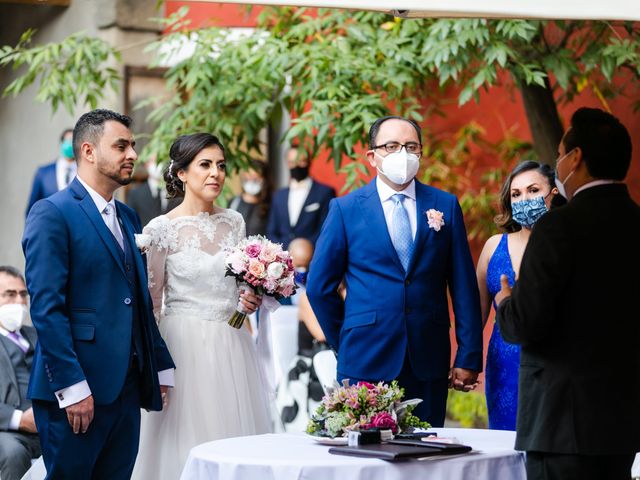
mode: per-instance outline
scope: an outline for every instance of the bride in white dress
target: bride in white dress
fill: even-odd
[[[140,449],[133,477],[142,480],[177,480],[191,448],[201,443],[229,437],[266,433],[271,431],[270,409],[266,386],[257,361],[254,345],[247,328],[236,329],[226,324],[240,303],[251,313],[259,307],[261,299],[250,293],[240,293],[233,278],[225,277],[224,246],[237,244],[245,235],[245,226],[241,215],[234,211],[214,207],[213,203],[222,190],[225,178],[224,149],[216,137],[208,134],[194,134],[178,138],[170,150],[171,163],[165,176],[168,193],[185,193],[183,203],[167,214],[153,219],[142,231],[150,245],[147,250],[149,286],[160,331],[176,363],[175,386],[168,394],[168,406],[161,412],[142,413]]]

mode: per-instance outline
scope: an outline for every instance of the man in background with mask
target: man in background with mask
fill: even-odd
[[[286,158],[291,177],[289,187],[276,191],[273,197],[267,229],[267,237],[274,242],[281,243],[285,249],[294,238],[305,238],[315,244],[328,211],[329,202],[335,197],[335,191],[330,187],[314,180],[309,175],[310,160],[307,152],[297,146],[293,146],[288,150]]]
[[[35,328],[23,324],[27,316],[27,302],[28,296],[23,276],[15,268],[8,266],[0,266],[0,479],[5,480],[19,480],[30,467],[32,458],[37,458],[41,453],[31,403],[27,398],[27,390],[36,340]]]
[[[464,392],[475,388],[478,373],[482,370],[482,325],[477,284],[460,206],[454,196],[415,180],[422,151],[420,127],[411,120],[393,116],[376,119],[369,132],[370,149],[365,155],[379,175],[366,186],[332,202],[309,271],[307,295],[328,342],[338,355],[338,380],[349,379],[351,383],[363,380],[371,382],[398,380],[407,398],[422,398],[414,413],[438,428],[444,424],[448,385]],[[447,291],[451,296],[455,320],[458,349],[451,369],[449,330],[450,324]],[[347,294],[344,301],[338,293],[338,286],[344,277]]]
[[[65,129],[60,136],[59,156],[56,161],[38,168],[34,177],[32,188],[26,212],[27,216],[34,203],[41,199],[46,198],[60,190],[64,189],[75,178],[77,170],[77,166],[74,159],[72,141],[73,129]]]
[[[523,256],[518,278],[511,291],[505,278],[501,280],[502,288],[495,298],[499,328],[506,342],[521,344],[516,450],[527,451],[527,479],[629,479],[634,456],[640,449],[640,316],[638,312],[640,257],[640,207],[631,198],[624,182],[631,162],[632,143],[628,130],[612,115],[599,109],[581,108],[575,112],[558,148],[556,164],[556,186],[569,204],[550,211],[536,223]]]
[[[126,204],[135,210],[138,215],[143,226],[147,225],[151,219],[164,214],[179,205],[181,199],[167,199],[167,195],[162,178],[162,170],[161,166],[157,164],[155,156],[144,162],[145,169],[148,175],[146,181],[128,190],[126,196]]]

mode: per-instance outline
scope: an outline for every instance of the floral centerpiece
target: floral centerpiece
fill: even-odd
[[[390,429],[394,435],[402,431],[409,432],[416,428],[429,428],[431,424],[422,421],[411,413],[422,400],[414,399],[403,401],[404,389],[399,387],[397,381],[393,381],[390,385],[382,382],[375,384],[360,382],[354,385],[348,385],[348,380],[344,380],[342,386],[329,390],[311,418],[306,431],[311,435],[332,437],[348,436],[348,432],[354,430],[364,430],[373,428]]]
[[[226,270],[226,276],[235,277],[238,283],[254,290],[256,294],[271,296],[278,300],[293,295],[296,290],[294,278],[294,269],[291,257],[288,251],[283,250],[281,245],[272,242],[260,235],[248,236],[235,246],[226,249],[227,256],[225,260]],[[248,315],[239,307],[228,323],[235,328],[240,328]]]

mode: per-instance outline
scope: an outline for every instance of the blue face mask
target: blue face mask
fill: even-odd
[[[61,143],[60,148],[60,152],[62,156],[69,159],[73,159],[74,158],[72,141],[70,140],[65,140]]]
[[[306,286],[307,281],[308,271],[296,270],[294,272],[294,277],[295,283],[299,285]]]
[[[523,227],[528,228],[532,228],[534,224],[538,221],[540,217],[544,215],[548,210],[543,196],[539,196],[532,198],[512,203],[512,216],[515,221]]]

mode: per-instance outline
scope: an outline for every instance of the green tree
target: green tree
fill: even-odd
[[[249,157],[264,151],[262,130],[288,110],[293,119],[285,139],[295,139],[313,154],[327,149],[336,169],[347,173],[347,189],[359,184],[367,172],[362,163],[350,161],[366,146],[366,131],[375,118],[392,112],[423,122],[429,158],[435,160],[424,173],[426,179],[462,195],[465,208],[484,210],[486,220],[491,214],[489,193],[502,179],[490,174],[476,192],[462,180],[469,172],[459,158],[469,161],[471,145],[502,151],[508,160],[528,146],[509,136],[498,145],[487,145],[478,129],[470,125],[451,139],[435,138],[425,120],[440,113],[440,103],[455,84],[459,105],[479,97],[478,92],[511,78],[522,94],[538,158],[551,163],[562,131],[556,104],[571,100],[582,88],[591,87],[603,98],[615,95],[637,95],[638,82],[616,89],[612,80],[621,75],[637,80],[640,75],[639,25],[629,23],[462,19],[396,19],[380,13],[294,8],[265,8],[254,34],[231,40],[229,31],[215,28],[190,30],[183,11],[164,21],[169,32],[148,48],[158,51],[158,65],[173,53],[171,47],[188,39],[196,43],[193,56],[168,69],[166,79],[172,98],[150,114],[157,126],[144,154],[156,153],[162,159],[176,134],[197,130],[215,131],[229,147],[232,167],[242,168]],[[0,65],[28,65],[29,70],[6,89],[4,94],[17,94],[41,75],[39,99],[68,107],[83,100],[93,107],[114,81],[115,73],[102,65],[118,52],[100,40],[71,36],[59,44],[28,48],[29,35],[15,47],[5,46],[0,51]],[[51,60],[35,60],[44,47]],[[99,55],[84,47],[90,44]],[[49,80],[55,68],[55,83]]]

